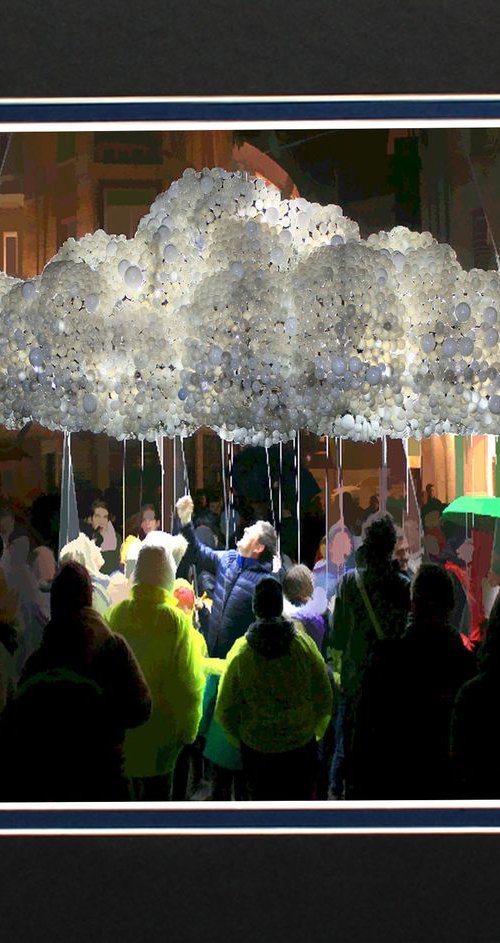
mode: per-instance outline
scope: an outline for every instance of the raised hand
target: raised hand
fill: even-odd
[[[183,526],[190,523],[191,521],[194,509],[194,503],[190,495],[185,495],[178,500],[176,506],[177,513],[180,521]]]

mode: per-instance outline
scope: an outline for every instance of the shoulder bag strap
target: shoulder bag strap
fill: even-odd
[[[369,617],[378,639],[382,641],[385,637],[384,634],[367,593],[362,576],[358,569],[356,569],[355,574],[356,583],[360,592],[362,598]]]

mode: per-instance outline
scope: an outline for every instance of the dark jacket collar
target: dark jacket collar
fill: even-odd
[[[239,569],[249,569],[263,571],[271,573],[272,571],[272,567],[271,562],[261,562],[258,558],[244,557],[238,554],[236,558],[237,565]]]
[[[245,636],[249,646],[259,654],[270,660],[281,657],[289,652],[293,638],[297,635],[297,631],[292,622],[281,617],[264,620],[258,619],[249,627]]]

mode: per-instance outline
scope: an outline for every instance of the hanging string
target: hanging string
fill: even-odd
[[[164,460],[164,435],[160,435],[156,437],[156,444],[159,458],[161,473],[161,528],[164,532]]]
[[[231,522],[231,538],[235,535],[236,528],[235,525],[235,512],[234,499],[233,476],[234,454],[234,445],[232,441],[229,445],[229,507]],[[229,534],[228,536],[228,544],[229,542]]]
[[[403,440],[403,445],[405,457],[405,499],[406,497],[405,506],[405,512],[406,518],[409,518],[410,512],[410,491],[409,478],[410,474],[409,459],[409,441],[406,436]],[[403,517],[403,524],[405,523],[404,516]]]
[[[471,477],[471,484],[472,494],[475,495],[474,478],[474,472],[473,449],[473,436],[471,433],[470,438],[470,455]],[[474,529],[474,513],[472,513],[472,529]]]
[[[278,523],[277,544],[278,556],[281,556],[281,541],[282,519],[282,483],[283,461],[283,444],[281,440],[279,443],[279,470],[278,493]]]
[[[300,430],[297,430],[295,441],[295,462],[296,484],[297,506],[296,512],[297,514],[297,562],[301,564],[301,523],[300,516],[301,494],[300,459]]]
[[[329,566],[329,459],[330,449],[329,438],[328,434],[325,438],[325,450],[326,454],[325,471],[325,535],[326,539],[325,550],[325,563],[326,567],[325,572],[325,591],[328,598]]]
[[[140,513],[143,505],[143,485],[144,463],[144,439],[141,439],[140,452],[141,471],[140,478],[139,506],[139,511]]]
[[[125,437],[123,440],[123,448],[122,471],[122,506],[123,528],[123,540],[125,540],[127,535],[126,532],[126,445],[127,441]]]
[[[340,523],[342,528],[344,527],[344,504],[343,481],[343,440],[340,436],[336,438],[337,466],[337,474],[339,497]]]
[[[494,470],[493,487],[493,492],[494,496],[497,496],[497,484],[499,472],[498,465],[498,436],[496,435],[494,436],[495,458]]]
[[[71,433],[66,431],[64,434],[66,447],[67,463],[67,505],[68,517],[67,521],[68,533],[69,534],[70,506],[71,478]]]
[[[272,522],[275,529],[276,529],[276,523],[274,505],[274,499],[272,485],[272,480],[270,462],[269,452],[269,448],[265,445],[265,449],[267,468],[268,485],[269,491],[270,503],[272,518]]]
[[[387,447],[387,436],[383,434],[381,441],[382,455],[381,484],[380,507],[381,511],[385,514],[387,505],[388,479],[388,467],[387,462],[388,458]]]
[[[222,476],[223,496],[224,510],[225,532],[225,548],[228,549],[229,541],[229,513],[227,493],[226,474],[226,465],[225,442],[221,437],[221,464]]]
[[[172,534],[174,531],[174,527],[176,511],[177,495],[177,466],[176,443],[176,436],[174,435],[172,439],[172,502],[170,520],[171,518],[170,530]]]
[[[176,442],[177,438],[174,434],[173,441],[173,496],[174,516],[175,514],[175,510],[177,499],[177,453]]]
[[[189,477],[187,464],[185,456],[184,445],[184,437],[180,435],[180,442],[181,452],[183,467],[184,495],[190,494]]]

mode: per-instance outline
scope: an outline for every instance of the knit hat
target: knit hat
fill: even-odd
[[[135,583],[138,584],[161,587],[169,591],[173,589],[175,577],[175,563],[171,553],[167,553],[163,547],[157,546],[147,546],[143,545],[139,553],[134,575]]]
[[[92,606],[92,584],[90,574],[84,566],[75,561],[70,561],[63,564],[52,583],[50,594],[52,618],[67,618],[78,612],[83,608]]]
[[[257,585],[254,592],[253,601],[253,610],[257,618],[265,619],[278,617],[282,615],[283,607],[283,593],[281,585],[276,579],[269,577],[261,580]]]
[[[93,541],[84,533],[80,532],[78,537],[67,544],[61,549],[59,556],[59,562],[62,564],[67,562],[74,561],[80,564],[86,568],[92,576],[98,576],[100,570],[104,563],[104,559],[99,549]]]
[[[177,568],[187,549],[187,541],[181,534],[173,535],[167,532],[159,531],[152,531],[146,535],[142,546],[159,546],[163,548],[167,554],[171,554],[175,564],[175,569]]]

